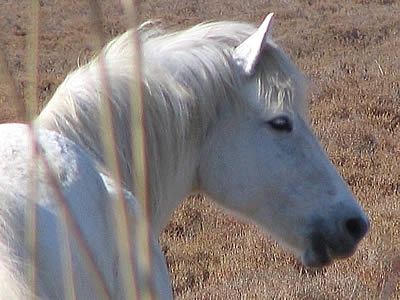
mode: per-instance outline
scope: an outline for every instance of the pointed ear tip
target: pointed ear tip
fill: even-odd
[[[270,31],[272,24],[274,20],[274,13],[269,13],[265,18],[259,28],[259,30],[265,32],[265,34],[268,34],[268,31]]]
[[[269,13],[265,18],[265,21],[269,20],[267,21],[269,22],[273,21],[274,17],[274,13],[273,12]]]

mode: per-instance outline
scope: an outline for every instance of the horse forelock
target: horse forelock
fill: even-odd
[[[304,76],[296,67],[283,51],[278,48],[271,40],[263,53],[261,60],[258,63],[255,74],[258,92],[258,98],[265,109],[277,108],[283,110],[287,110],[299,113],[304,116],[307,114],[308,104],[306,98],[307,85],[306,79]]]

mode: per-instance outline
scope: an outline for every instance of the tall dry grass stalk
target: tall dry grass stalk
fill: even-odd
[[[143,274],[146,283],[143,290],[143,299],[154,299],[154,284],[152,278],[152,261],[150,253],[151,242],[150,237],[150,214],[149,191],[147,161],[147,149],[144,102],[142,80],[142,62],[140,40],[138,32],[135,30],[138,26],[139,12],[139,7],[136,0],[123,0],[122,2],[129,28],[135,29],[132,32],[133,57],[132,66],[134,70],[130,88],[131,127],[131,145],[134,145],[133,156],[132,160],[135,167],[133,182],[135,196],[143,208],[144,214],[138,217],[137,228],[138,226],[136,247],[138,255],[141,259],[139,262],[139,269]]]
[[[101,50],[105,43],[101,9],[99,3],[95,0],[88,1],[91,9],[90,20],[95,43],[95,47],[99,53],[99,73],[101,76],[102,93],[103,97],[102,102],[106,103],[102,112],[102,125],[103,131],[102,136],[102,140],[105,153],[106,164],[111,173],[112,177],[116,183],[117,189],[117,198],[114,202],[114,223],[116,227],[117,246],[119,253],[119,262],[121,277],[123,281],[124,292],[127,299],[139,299],[139,294],[138,281],[134,269],[134,260],[131,254],[131,240],[130,242],[131,233],[129,225],[126,201],[123,194],[122,179],[120,167],[120,163],[117,156],[117,149],[116,138],[114,132],[114,122],[112,114],[111,90],[109,85],[108,76],[103,54]]]
[[[31,29],[28,35],[27,49],[29,49],[26,62],[27,68],[27,84],[26,95],[28,106],[24,101],[24,99],[17,86],[16,82],[11,73],[9,68],[3,51],[0,51],[0,73],[3,80],[8,88],[7,94],[11,97],[13,106],[18,119],[29,123],[34,117],[35,110],[33,109],[36,105],[37,101],[38,65],[38,48],[39,40],[38,36],[39,30],[39,9],[38,2],[32,0],[30,8],[32,12],[30,20],[31,24]],[[25,211],[25,218],[24,223],[25,229],[24,242],[25,246],[33,254],[33,258],[32,264],[25,264],[27,277],[27,281],[32,290],[32,298],[35,298],[37,278],[36,277],[36,263],[37,243],[36,226],[37,222],[36,217],[36,206],[34,203],[37,196],[37,163],[34,163],[31,172],[31,179],[28,187],[33,198],[33,201],[28,201]],[[31,127],[32,149],[32,161],[37,162],[37,144],[34,132]]]
[[[131,131],[132,143],[135,147],[133,154],[133,161],[135,165],[134,181],[134,194],[141,204],[145,215],[137,214],[136,224],[129,224],[126,199],[124,198],[120,165],[117,155],[116,137],[114,131],[114,121],[112,115],[112,103],[107,71],[103,55],[100,51],[105,44],[101,9],[99,3],[95,0],[90,1],[92,30],[95,37],[95,46],[99,53],[99,70],[100,74],[105,106],[102,117],[104,131],[102,136],[106,159],[106,163],[117,185],[118,198],[114,208],[114,222],[117,234],[117,242],[120,258],[120,270],[122,277],[125,295],[127,299],[154,299],[154,293],[151,270],[152,266],[150,251],[150,236],[148,200],[147,165],[143,99],[141,80],[141,64],[139,38],[134,30],[132,43],[134,52],[132,64],[135,71],[130,91],[131,99]],[[135,1],[122,1],[130,28],[136,28],[137,8]],[[134,225],[137,239],[135,249],[131,249],[131,225]],[[137,271],[144,279],[145,285],[139,288]],[[135,250],[140,260],[136,260],[131,255]]]
[[[28,284],[31,288],[33,300],[36,294],[37,280],[37,235],[36,231],[37,225],[37,207],[36,202],[38,195],[38,146],[36,134],[33,128],[30,125],[30,132],[32,143],[32,163],[29,185],[30,193],[32,196],[32,201],[27,201],[25,209],[25,223],[24,238],[25,248],[30,250],[33,258],[32,263],[25,264]],[[24,120],[31,124],[37,113],[39,73],[38,75],[39,57],[38,53],[39,45],[39,21],[40,17],[39,8],[39,1],[30,1],[30,30],[27,39],[27,48],[28,50],[26,62],[27,70],[27,80],[25,108],[25,113]]]

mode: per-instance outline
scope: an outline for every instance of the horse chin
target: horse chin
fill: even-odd
[[[327,251],[320,252],[316,252],[310,249],[307,249],[301,259],[302,263],[305,267],[310,268],[320,268],[324,266],[326,266],[332,263],[333,259],[328,253]]]
[[[301,259],[304,266],[312,268],[317,268],[322,267],[328,265],[333,262],[333,257],[330,250],[325,238],[321,233],[317,232],[312,234],[309,241],[309,245],[303,254]]]

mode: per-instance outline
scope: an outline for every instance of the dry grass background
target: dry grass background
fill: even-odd
[[[174,216],[160,239],[171,273],[176,299],[400,299],[400,51],[400,2],[393,0],[333,0],[329,1],[307,0],[141,0],[141,19],[159,19],[168,27],[180,29],[206,20],[238,20],[259,23],[267,12],[276,12],[274,36],[297,64],[310,77],[310,118],[314,129],[327,150],[329,155],[369,215],[372,225],[371,230],[354,256],[318,271],[306,270],[299,265],[293,256],[270,239],[257,228],[228,214],[208,200],[198,195],[185,200]],[[89,28],[89,13],[86,1],[70,0],[41,0],[39,91],[41,108],[50,98],[67,73],[92,55],[93,46]],[[0,46],[6,55],[10,69],[17,80],[18,87],[23,91],[25,78],[26,34],[29,29],[27,4],[29,0],[0,0]],[[104,0],[102,4],[105,16],[105,33],[111,38],[124,30],[126,24],[118,1]],[[0,122],[18,120],[10,102],[10,88],[0,79]]]

